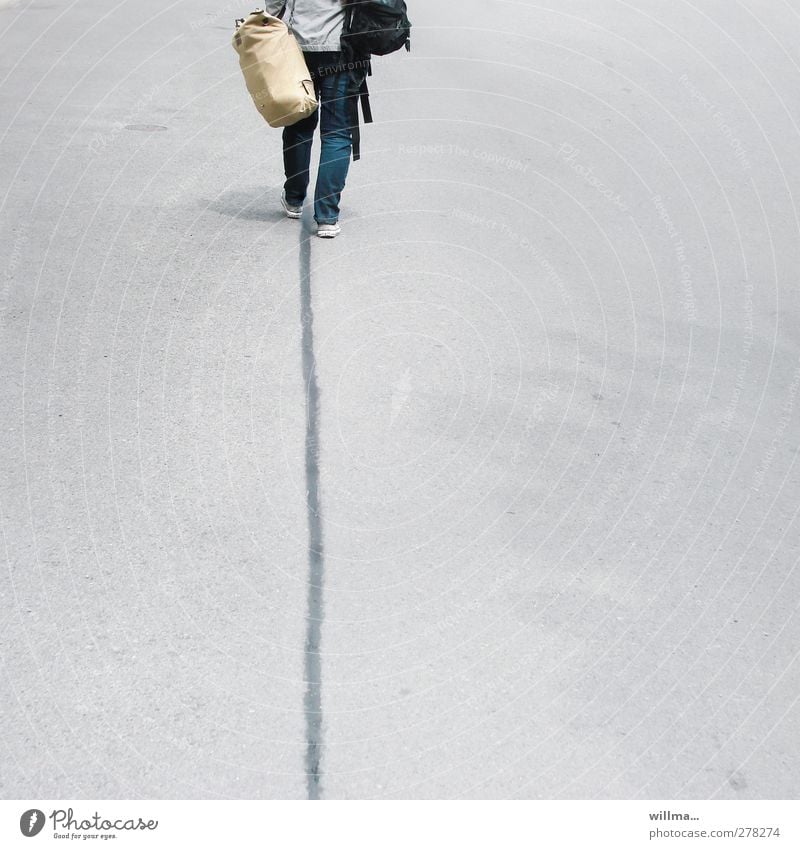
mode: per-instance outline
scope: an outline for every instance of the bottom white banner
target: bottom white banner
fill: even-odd
[[[332,843],[349,847],[480,847],[547,847],[614,847],[620,849],[647,847],[754,847],[788,849],[800,846],[800,804],[796,801],[382,801],[326,801],[313,804],[301,801],[141,801],[24,800],[0,802],[0,847],[35,846],[34,841],[63,844],[90,841],[118,847],[265,847],[323,847]]]

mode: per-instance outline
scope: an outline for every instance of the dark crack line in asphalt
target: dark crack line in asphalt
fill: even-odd
[[[313,334],[313,312],[311,298],[311,218],[306,214],[303,219],[300,240],[299,261],[302,339],[302,367],[306,404],[305,461],[309,567],[307,601],[307,621],[304,654],[306,749],[305,761],[308,799],[320,799],[322,739],[321,672],[320,648],[323,611],[324,551],[319,486],[319,429],[320,407]]]

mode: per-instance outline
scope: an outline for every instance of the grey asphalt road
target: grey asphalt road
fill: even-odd
[[[565,0],[556,4],[430,0],[412,5],[413,52],[377,60],[371,87],[376,122],[363,130],[363,159],[350,169],[338,239],[317,240],[308,210],[300,223],[281,217],[280,133],[265,126],[247,98],[229,36],[242,4],[26,0],[0,4],[0,358],[3,436],[0,452],[2,726],[0,792],[4,798],[795,798],[798,787],[800,398],[800,222],[795,194],[800,178],[800,11],[784,1]]]

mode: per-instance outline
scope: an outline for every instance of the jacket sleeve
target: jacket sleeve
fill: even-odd
[[[286,0],[266,0],[264,9],[266,13],[271,15],[276,16],[286,4]]]

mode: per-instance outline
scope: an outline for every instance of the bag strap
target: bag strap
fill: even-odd
[[[354,162],[360,160],[360,131],[358,109],[358,105],[361,92],[360,88],[354,93],[349,94],[348,99],[348,105],[350,116],[350,125],[352,145],[352,158]]]
[[[360,102],[364,123],[372,123],[373,119],[369,97],[369,92],[367,82],[367,76],[371,74],[371,67],[367,65],[367,71],[362,75],[351,75],[348,93],[348,103],[350,118],[350,124],[352,144],[352,159],[357,162],[360,158],[360,144],[359,105]]]
[[[363,117],[365,123],[372,123],[373,121],[369,97],[369,92],[366,77],[365,77],[360,87],[359,94]]]
[[[364,123],[372,123],[373,119],[369,97],[367,77],[372,74],[371,61],[366,57],[358,60],[366,63],[366,71],[359,70],[351,73],[348,89],[348,100],[352,146],[352,158],[354,162],[360,160],[360,147],[359,102],[361,106]],[[354,0],[344,0],[344,17],[342,33],[342,56],[344,61],[355,61],[356,57],[348,38],[352,31],[352,24],[355,6]]]

